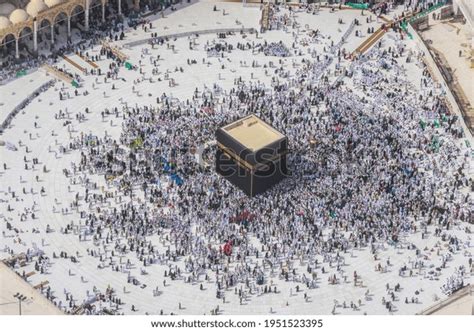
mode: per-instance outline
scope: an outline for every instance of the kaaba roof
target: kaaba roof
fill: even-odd
[[[234,139],[244,146],[252,151],[256,151],[275,142],[279,141],[285,137],[285,136],[253,114],[248,116],[220,128]]]

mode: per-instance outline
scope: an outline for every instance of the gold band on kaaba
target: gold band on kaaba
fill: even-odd
[[[235,161],[241,166],[249,171],[253,171],[254,170],[254,166],[244,160],[237,155],[229,148],[218,142],[217,141],[217,145],[222,151],[224,153],[230,158]]]
[[[266,161],[265,162],[261,162],[255,165],[252,165],[237,155],[229,148],[218,142],[217,141],[217,145],[222,151],[224,153],[230,158],[239,163],[242,167],[247,169],[248,171],[252,171],[260,169],[266,166],[273,161],[277,160],[279,158],[283,155],[289,154],[289,150],[285,150],[278,154],[273,156],[273,157],[266,159]]]

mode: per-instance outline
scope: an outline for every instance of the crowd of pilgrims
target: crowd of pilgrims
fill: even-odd
[[[117,113],[123,120],[123,132],[119,142],[109,138],[76,140],[71,146],[81,150],[81,162],[74,166],[73,173],[81,177],[90,172],[103,175],[115,185],[110,193],[97,195],[84,191],[85,202],[98,207],[85,215],[88,235],[108,246],[126,238],[114,247],[117,252],[134,252],[144,266],[184,258],[186,262],[186,282],[193,282],[202,274],[216,273],[216,296],[220,298],[223,289],[244,284],[250,294],[259,291],[255,286],[261,285],[263,292],[279,291],[270,285],[269,273],[300,283],[309,288],[316,287],[316,280],[326,272],[317,268],[324,260],[339,265],[344,263],[344,254],[355,248],[368,247],[376,257],[379,242],[399,244],[407,233],[426,231],[428,225],[436,225],[439,237],[460,221],[473,221],[471,193],[474,187],[467,174],[469,157],[455,142],[464,135],[456,116],[450,113],[440,95],[434,95],[435,86],[426,69],[421,80],[422,93],[410,88],[403,68],[397,64],[397,59],[407,55],[400,40],[396,46],[387,50],[377,48],[359,62],[351,74],[357,86],[365,93],[361,96],[351,87],[342,84],[335,87],[314,78],[318,64],[304,59],[294,78],[285,79],[283,67],[278,70],[271,87],[238,79],[232,89],[224,91],[216,84],[211,88],[196,90],[191,100],[180,101],[163,94],[154,106],[133,107],[125,106]],[[216,128],[249,114],[255,114],[288,136],[291,148],[290,160],[291,176],[265,194],[251,199],[213,172],[213,152],[208,150],[206,164],[196,163],[195,152],[213,139]],[[156,250],[150,239],[157,235],[174,245],[165,251]],[[293,266],[295,258],[307,261],[307,274],[297,274]],[[184,180],[181,186],[166,178],[176,174]],[[456,238],[446,235],[444,240],[459,248]],[[339,283],[339,274],[328,275],[328,282]],[[110,199],[119,205],[111,208],[103,205]],[[259,245],[251,244],[251,237],[257,238]],[[171,266],[168,275],[175,275]],[[101,268],[108,262],[100,261]],[[423,117],[428,124],[421,125]],[[225,266],[230,261],[234,267]]]
[[[290,60],[296,71],[291,75],[281,62],[267,66],[275,71],[270,85],[238,78],[231,89],[225,91],[216,82],[212,87],[196,88],[191,99],[179,100],[163,92],[154,105],[128,105],[126,101],[102,114],[103,119],[120,119],[122,127],[121,139],[115,140],[105,132],[104,136],[84,135],[72,139],[62,150],[80,152],[80,161],[63,171],[72,184],[83,185],[82,192],[76,194],[71,209],[79,212],[84,226],[78,233],[68,226],[62,232],[77,235],[80,240],[92,239],[97,248],[87,250],[90,256],[97,258],[97,267],[128,273],[128,283],[145,288],[139,274],[132,275],[130,258],[122,264],[112,263],[113,257],[127,254],[139,260],[141,275],[146,274],[148,265],[158,264],[167,266],[162,283],[151,288],[155,296],[172,280],[197,285],[201,279],[214,280],[216,297],[226,303],[226,291],[231,288],[241,303],[255,295],[280,293],[275,277],[293,283],[295,293],[304,292],[305,301],[309,299],[306,290],[317,288],[321,280],[333,285],[350,282],[357,286],[364,285],[363,269],[349,274],[344,270],[347,257],[358,249],[370,249],[377,271],[385,272],[391,261],[381,261],[378,255],[386,245],[416,250],[416,258],[408,261],[399,271],[400,276],[411,275],[425,264],[422,249],[406,240],[408,235],[421,231],[423,237],[434,235],[446,244],[436,246],[446,265],[465,244],[449,231],[460,226],[467,231],[474,218],[472,195],[474,183],[468,175],[470,154],[463,144],[464,134],[458,117],[451,113],[426,68],[417,88],[413,85],[399,60],[418,61],[417,55],[404,49],[404,41],[396,36],[394,45],[387,49],[380,44],[340,73],[344,77],[350,77],[353,85],[343,79],[331,85],[326,69],[333,59],[340,59],[341,51],[328,46],[324,56]],[[289,158],[290,176],[266,192],[251,199],[213,171],[215,129],[249,114],[255,114],[288,137],[291,151]],[[405,294],[405,304],[418,302],[417,293],[403,293],[399,283],[386,285],[387,293],[380,302],[391,313],[397,300]],[[451,292],[464,285],[463,280],[472,263],[472,259],[450,277],[442,291]],[[335,302],[332,313],[341,308],[358,309],[370,295],[369,291],[356,302]],[[299,54],[299,44],[295,41],[291,48],[275,43],[276,53]],[[287,27],[294,25],[292,13],[273,17]],[[103,176],[108,184],[99,190],[95,175]],[[228,42],[225,51],[241,50],[246,40],[234,47]],[[116,75],[118,68],[112,65],[109,77]],[[432,277],[439,277],[442,272],[436,271]],[[218,305],[211,313],[219,313]],[[432,235],[427,228],[435,227]]]

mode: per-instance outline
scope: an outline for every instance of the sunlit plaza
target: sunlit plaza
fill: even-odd
[[[472,314],[474,179],[472,124],[472,26],[458,7],[443,19],[436,16],[453,4],[418,1],[395,1],[363,3],[286,3],[239,1],[70,0],[0,1],[0,260],[0,314],[17,314],[19,300],[24,314],[151,314],[155,315],[290,314],[378,315],[439,313]],[[268,142],[284,135],[288,138],[288,176],[261,194],[251,197],[216,172],[216,130],[251,114],[260,120],[232,130],[232,138],[253,150],[268,146]],[[444,53],[465,96],[461,104],[430,54],[429,45]],[[445,29],[459,37],[459,49],[447,45],[446,38],[435,39]],[[419,32],[415,24],[429,16],[429,28]],[[457,295],[464,304],[447,308]]]

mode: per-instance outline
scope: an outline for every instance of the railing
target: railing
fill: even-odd
[[[465,0],[459,0],[456,2],[461,11],[469,24],[472,30],[474,27],[472,8],[472,3],[470,8],[468,5],[463,1]],[[471,0],[470,0],[468,1],[473,1]]]
[[[332,46],[330,52],[333,53],[337,51],[347,39],[347,38],[352,32],[355,26],[355,21],[352,21],[351,25],[349,27],[341,38],[341,39],[336,45]]]
[[[10,112],[7,117],[2,123],[0,126],[0,134],[8,127],[15,116],[24,108],[35,98],[45,91],[54,84],[54,80],[50,80],[42,85],[36,89]]]
[[[426,65],[433,74],[433,79],[439,82],[443,90],[448,103],[451,107],[451,110],[457,115],[465,119],[467,118],[459,105],[456,100],[440,69],[437,65],[428,48],[424,42],[412,26],[409,23],[407,26],[407,31],[413,36],[415,41],[420,49],[424,54],[424,61]],[[461,121],[461,124],[466,134],[470,134],[472,140],[473,131],[472,133],[472,127],[468,127],[464,121]]]
[[[205,30],[191,31],[180,33],[164,35],[159,36],[135,41],[129,43],[125,43],[123,47],[133,47],[149,43],[155,41],[168,38],[169,39],[187,37],[193,35],[215,34],[220,33],[227,33],[231,32],[236,33],[240,32],[247,33],[253,33],[257,31],[253,28],[224,28],[220,29],[215,29]]]
[[[354,64],[357,62],[350,62],[350,63],[347,69],[343,70],[342,72],[331,85],[331,87],[335,87],[345,76],[346,72],[351,72],[353,70]]]
[[[52,301],[43,296],[43,295],[40,291],[36,297],[36,294],[31,294],[36,298],[32,298],[33,304],[36,307],[33,309],[40,309],[36,312],[39,314],[46,313],[51,314],[52,312],[56,314],[64,314],[64,312],[57,307]],[[10,264],[10,259],[5,260],[0,260],[0,267],[3,273],[4,268],[9,271],[8,274],[8,278],[12,277],[11,279],[15,282],[20,282],[23,287],[23,283],[29,288],[36,290],[38,290],[24,278],[16,271],[12,267]],[[16,257],[12,257],[13,259]]]
[[[473,296],[474,290],[474,285],[466,285],[466,286],[458,290],[452,294],[446,299],[432,306],[425,309],[418,313],[418,315],[430,315],[449,305],[455,301],[467,295]]]
[[[355,26],[355,21],[353,21],[349,27],[341,38],[341,39],[337,44],[332,47],[330,51],[334,54],[337,50],[339,50],[347,38],[352,32]],[[336,79],[331,85],[333,87],[345,77],[344,70]],[[351,62],[349,66],[349,67],[351,71],[354,62]]]

